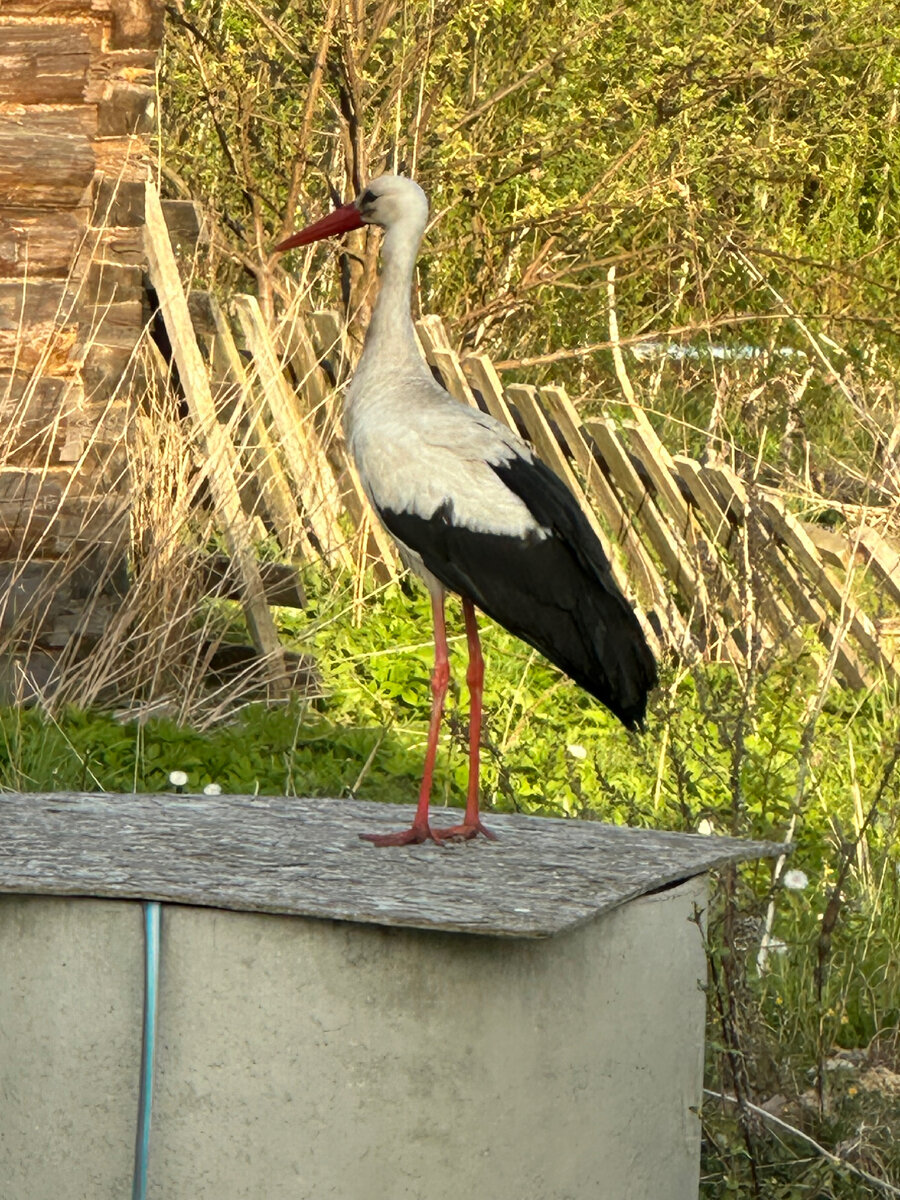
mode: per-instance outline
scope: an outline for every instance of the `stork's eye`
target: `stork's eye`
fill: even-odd
[[[378,197],[376,195],[370,188],[364,192],[360,198],[360,205],[371,205],[375,203]]]

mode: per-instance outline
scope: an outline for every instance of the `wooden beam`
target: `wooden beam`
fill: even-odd
[[[83,129],[79,120],[63,121],[58,114],[32,110],[19,115],[0,114],[0,190],[5,208],[20,207],[33,208],[74,209],[83,203],[95,170],[95,155],[88,129]]]
[[[147,182],[145,201],[145,243],[151,280],[156,291],[191,416],[205,457],[210,489],[229,552],[239,571],[244,588],[244,607],[253,642],[266,660],[273,688],[279,693],[286,689],[286,676],[282,650],[273,618],[267,603],[256,554],[251,541],[249,520],[242,507],[234,474],[235,452],[217,418],[206,367],[195,338],[188,307],[155,184]]]

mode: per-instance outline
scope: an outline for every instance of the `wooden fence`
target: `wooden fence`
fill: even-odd
[[[571,488],[603,543],[623,591],[634,600],[658,652],[744,664],[780,643],[795,649],[817,642],[844,682],[857,689],[897,680],[897,664],[871,609],[900,606],[900,555],[863,515],[850,535],[842,535],[797,518],[779,493],[722,465],[706,465],[669,451],[645,412],[633,402],[629,420],[584,419],[563,387],[503,385],[490,359],[484,354],[457,355],[438,317],[418,321],[418,335],[433,373],[459,402],[485,410],[520,433]],[[287,323],[273,335],[252,296],[235,296],[227,312],[207,293],[184,294],[165,227],[152,196],[147,203],[147,232],[152,275],[201,453],[208,458],[210,488],[230,553],[240,572],[252,636],[271,664],[273,680],[283,675],[278,641],[253,543],[260,536],[275,538],[285,558],[317,558],[336,568],[354,570],[359,588],[370,570],[381,582],[396,578],[400,569],[389,539],[373,516],[339,436],[337,385],[348,374],[348,354],[339,319],[331,312],[312,313]]]

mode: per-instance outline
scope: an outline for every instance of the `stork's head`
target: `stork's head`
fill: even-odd
[[[419,237],[424,230],[428,215],[428,200],[419,185],[405,177],[387,174],[372,180],[352,203],[341,206],[325,217],[287,238],[274,248],[279,252],[359,228],[365,224],[373,224],[389,229],[402,223],[414,228]]]

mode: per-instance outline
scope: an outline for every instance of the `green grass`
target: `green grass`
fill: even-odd
[[[630,735],[587,696],[512,637],[485,621],[486,697],[485,801],[492,808],[693,831],[706,822],[716,832],[780,840],[795,821],[793,867],[806,873],[809,885],[797,891],[771,885],[771,862],[753,863],[718,879],[708,915],[710,961],[708,1087],[729,1094],[741,1089],[757,1105],[781,1094],[783,1118],[872,1175],[900,1179],[900,1152],[893,1131],[900,1119],[897,1025],[900,1020],[900,811],[894,757],[900,719],[888,692],[862,696],[834,688],[822,694],[817,657],[773,658],[750,679],[710,664],[687,672],[666,667],[642,737]],[[249,705],[212,730],[200,732],[163,718],[125,724],[108,714],[68,710],[53,718],[37,710],[0,710],[0,787],[17,790],[166,790],[170,770],[186,771],[189,791],[217,782],[226,793],[252,792],[363,798],[408,803],[415,801],[428,713],[431,651],[429,606],[420,592],[393,587],[370,598],[355,624],[351,590],[310,577],[308,610],[280,613],[284,639],[316,655],[325,695],[274,709]],[[705,1113],[704,1196],[813,1197],[879,1195],[865,1180],[758,1121],[738,1121],[733,1106],[710,1105]],[[435,803],[462,804],[466,777],[466,696],[454,684],[436,777]],[[770,899],[778,947],[761,978],[755,965],[760,935]],[[465,642],[458,632],[451,643],[455,679],[463,679]],[[840,1051],[863,1051],[840,1069],[823,1069]],[[462,630],[458,606],[449,604],[449,629]]]

